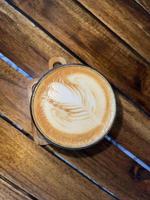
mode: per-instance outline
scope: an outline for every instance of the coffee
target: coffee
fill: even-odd
[[[82,148],[91,145],[99,140],[106,134],[112,123],[115,115],[115,110],[116,108],[114,94],[112,90],[110,85],[106,79],[96,71],[88,67],[79,65],[69,65],[60,67],[48,73],[41,79],[36,87],[31,101],[32,115],[35,123],[41,133],[51,141],[56,144],[64,147],[71,148]]]

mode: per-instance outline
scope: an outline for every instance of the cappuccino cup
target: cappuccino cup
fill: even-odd
[[[111,86],[104,76],[94,69],[88,66],[79,64],[66,64],[65,58],[59,57],[50,59],[49,64],[49,71],[43,75],[40,79],[35,80],[30,101],[31,114],[34,125],[40,134],[51,143],[63,148],[72,149],[79,149],[86,148],[100,141],[109,131],[113,123],[116,112],[116,105],[115,96]]]

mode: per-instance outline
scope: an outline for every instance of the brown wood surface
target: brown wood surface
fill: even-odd
[[[113,199],[108,194],[99,189],[94,185],[87,180],[72,169],[49,153],[45,151],[40,147],[35,144],[24,136],[11,125],[4,121],[5,120],[0,119],[0,152],[1,150],[0,159],[0,169],[1,175],[5,177],[18,186],[30,194],[38,199],[47,200],[51,199],[52,200],[65,200],[90,199]]]
[[[139,5],[133,0],[126,0],[128,1],[120,0],[99,0],[92,2],[94,1],[88,0],[78,0],[78,3],[79,2],[89,10],[94,15],[108,27],[122,39],[131,47],[141,55],[149,62],[150,62],[150,15]]]
[[[78,5],[75,1],[65,0],[60,1],[58,0],[49,0],[51,1],[44,0],[40,1],[40,3],[36,0],[31,1],[27,0],[27,1],[14,0],[10,2],[15,2],[16,5],[41,25],[50,33],[56,37],[61,43],[65,44],[68,48],[90,65],[94,67],[102,73],[118,88],[125,94],[143,107],[145,111],[150,113],[150,103],[149,105],[150,97],[150,92],[148,87],[150,78],[150,68],[148,64],[138,55],[133,51],[126,45],[106,27],[92,16],[85,10]]]
[[[32,199],[28,197],[23,194],[10,185],[6,182],[1,179],[0,180],[0,199],[3,200],[30,200]]]
[[[69,63],[76,59],[71,56],[72,55],[68,56],[68,53],[57,44],[55,43],[41,31],[35,26],[34,28],[32,25],[27,19],[18,13],[15,12],[15,10],[6,4],[2,4],[5,6],[1,10],[6,13],[8,13],[3,20],[8,19],[8,20],[3,22],[5,22],[6,31],[8,29],[10,33],[8,36],[10,39],[12,34],[12,37],[16,39],[13,40],[9,39],[10,47],[14,44],[15,53],[11,53],[12,60],[19,60],[21,68],[26,61],[26,65],[30,66],[30,71],[34,71],[34,74],[38,75],[42,75],[43,73],[47,71],[48,67],[46,60],[44,65],[42,65],[47,55],[47,61],[48,59],[49,52],[46,51],[45,48],[47,44],[51,47],[52,45],[54,54],[55,55],[62,55],[66,58]],[[143,114],[135,107],[121,95],[116,91],[115,92],[118,99],[118,103],[120,107],[118,111],[120,117],[119,121],[115,123],[122,124],[119,130],[117,130],[118,127],[114,128],[113,135],[118,135],[117,139],[132,151],[136,153],[144,159],[145,159],[143,150],[138,148],[138,142],[136,142],[137,148],[131,144],[126,142],[126,139],[129,140],[128,137],[134,137],[139,136],[149,142],[149,136],[147,126],[148,128],[148,120],[150,119]],[[27,105],[24,113],[29,113],[28,103],[26,97],[26,91],[29,80],[27,83],[23,83],[27,81],[25,78],[23,79],[17,74],[11,75],[12,71],[6,75],[8,80],[10,79],[12,83],[15,82],[15,85],[22,84],[18,86],[22,88],[22,89],[18,95],[14,96],[14,105],[15,103],[15,98],[17,98],[16,102],[20,100],[20,108],[18,103],[15,105],[19,107],[16,109],[18,117],[16,120],[20,120],[21,122],[25,124],[22,119],[21,115],[23,111],[21,106],[22,102],[20,96],[24,96],[23,101],[25,101]],[[37,56],[32,55],[28,49],[29,45],[32,49],[37,47],[38,51],[43,53],[41,60],[36,58]],[[2,80],[2,99],[6,94],[7,98],[5,99],[11,99],[7,93],[8,85],[4,84]],[[3,103],[1,108],[4,113],[8,112],[11,118],[14,118],[14,114],[9,112],[9,107],[6,106],[3,99],[2,101]],[[14,25],[13,27],[15,31],[18,28],[17,21],[19,25],[18,32],[13,33],[10,28],[12,27],[7,21],[10,22],[11,21]],[[4,51],[11,52],[7,45],[7,41],[3,41]],[[24,48],[22,57],[15,52],[20,52],[22,47],[23,50]],[[0,27],[3,27],[4,23],[0,23]],[[5,77],[5,72],[0,75]],[[5,85],[6,89],[3,88],[3,84]],[[77,58],[75,62],[79,63]],[[39,67],[40,68],[36,67],[36,62]],[[129,131],[127,126],[130,126]],[[146,143],[142,146],[147,146]],[[20,34],[23,37],[19,37]],[[32,34],[34,37],[30,37]],[[38,43],[38,47],[35,45]],[[32,129],[28,129],[29,132]],[[123,134],[125,130],[126,134]],[[141,140],[139,138],[139,143]],[[25,127],[25,129],[29,126]],[[13,96],[13,89],[12,94]],[[144,126],[141,125],[144,124]]]
[[[76,63],[77,61],[76,59],[62,49],[57,47],[56,42],[49,37],[37,28],[33,23],[28,21],[29,20],[22,20],[22,15],[20,14],[16,11],[15,10],[12,12],[4,1],[0,0],[0,51],[3,53],[15,62],[18,66],[21,65],[21,67],[27,71],[31,76],[35,77],[42,74],[43,73],[48,69],[48,65],[47,65],[49,58],[54,57],[60,56],[64,57],[65,56],[66,61],[72,63]],[[22,45],[23,40],[24,41],[24,45],[22,47]],[[42,49],[41,48],[41,44],[43,44]],[[24,27],[28,27],[27,29]],[[26,40],[28,41],[26,44]],[[45,69],[43,72],[43,68]]]
[[[48,56],[51,50],[49,49],[52,45],[52,49],[55,54],[60,55],[60,53],[67,58],[69,62],[76,60],[58,45],[54,42],[35,26],[19,14],[12,9],[6,4],[2,4],[1,8],[1,12],[5,18],[1,20],[0,25],[1,28],[0,33],[3,38],[3,44],[1,41],[1,49],[9,55],[17,63],[26,70],[28,65],[28,67],[34,76],[39,75],[47,70],[47,64]],[[87,173],[99,183],[112,191],[122,199],[148,199],[148,194],[144,192],[141,182],[133,179],[129,172],[133,166],[133,162],[114,147],[106,142],[102,142],[95,147],[89,150],[78,152],[68,153],[70,152],[61,151],[62,155],[75,164],[79,169],[83,170]],[[1,66],[1,84],[0,89],[2,91],[0,98],[1,112],[12,120],[29,133],[32,134],[32,130],[29,112],[27,94],[27,87],[30,83],[30,81],[24,78],[16,72],[8,67],[2,61]],[[117,140],[121,141],[124,144],[131,150],[138,154],[143,159],[150,153],[148,148],[149,142],[149,135],[148,133],[149,129],[148,118],[124,98],[120,95],[117,95],[120,102],[118,106],[118,117],[112,132],[113,135],[117,135]],[[31,53],[29,49],[34,47],[35,53],[37,49],[39,53],[31,55]],[[14,26],[10,26],[9,22],[13,23]],[[4,34],[3,27],[6,26]],[[30,36],[34,34],[34,38]],[[50,56],[54,56],[51,53]],[[14,32],[10,31],[14,30]]]
[[[134,0],[137,2],[142,6],[143,6],[144,9],[149,13],[150,13],[150,1],[148,0]]]
[[[113,146],[104,141],[91,149],[80,152],[69,153],[62,151],[62,155],[75,164],[80,169],[88,174],[98,182],[113,192],[122,199],[126,199],[127,195],[129,199],[148,199],[148,194],[144,192],[141,186],[143,184],[138,181],[133,179],[129,172],[133,166],[133,162],[117,149]],[[149,153],[149,137],[148,133],[149,129],[148,118],[124,98],[120,95],[117,95],[120,102],[118,105],[118,118],[112,131],[112,135],[117,135],[117,140],[123,143],[128,148],[133,151],[144,160]],[[21,127],[28,132],[32,134],[32,130],[29,112],[27,94],[27,86],[31,82],[13,70],[5,66],[6,67],[1,68],[1,87],[3,92],[0,98],[0,103],[3,102],[0,111]],[[29,58],[26,48],[30,45],[36,43],[36,39],[33,43],[34,38],[30,38],[31,33],[34,35],[38,34],[39,29],[37,27],[33,27],[26,19],[8,6],[4,6],[3,10],[7,9],[7,21],[13,21],[14,26],[18,22],[20,26],[18,33],[22,34],[25,39],[19,39],[22,37],[16,37],[17,42],[14,40],[16,51],[17,53],[18,43],[24,48],[24,57]],[[47,43],[50,45],[50,40],[47,36],[44,41],[45,34],[40,31],[41,35],[38,39],[40,53]],[[32,60],[40,66],[41,66],[41,72],[46,70],[45,66],[40,65],[40,61],[31,56],[30,59],[25,61],[31,63]],[[20,56],[11,54],[11,57],[13,61],[13,56],[20,61],[20,66],[22,67]],[[56,44],[57,54],[63,50]],[[24,24],[26,25],[25,32],[23,30]],[[31,64],[30,65],[31,71],[33,71]],[[34,71],[36,71],[36,69],[33,64]],[[7,23],[4,25],[9,27]],[[64,54],[68,55],[64,50]],[[45,41],[45,43],[41,42]]]

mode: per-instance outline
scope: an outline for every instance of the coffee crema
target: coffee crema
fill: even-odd
[[[39,82],[35,89],[33,94],[31,108],[34,121],[40,132],[52,142],[60,146],[70,148],[81,148],[86,147],[93,144],[98,141],[106,134],[110,127],[114,119],[116,107],[114,94],[108,81],[100,74],[96,71],[91,68],[85,66],[77,65],[63,66],[53,70],[44,76]]]

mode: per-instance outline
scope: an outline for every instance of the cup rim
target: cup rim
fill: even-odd
[[[79,150],[86,149],[95,145],[100,142],[100,141],[104,139],[104,138],[108,133],[112,127],[114,120],[115,122],[116,112],[116,99],[115,94],[111,85],[105,76],[102,74],[96,69],[90,66],[82,64],[68,63],[70,64],[61,64],[61,65],[54,68],[50,69],[38,79],[38,80],[35,84],[31,94],[30,101],[30,112],[32,120],[35,126],[42,136],[44,136],[48,141],[48,143],[60,148],[70,150]],[[56,143],[50,139],[44,134],[42,132],[39,126],[34,118],[33,111],[33,103],[36,92],[37,89],[41,82],[42,81],[52,72],[55,70],[59,69],[58,68],[70,67],[72,66],[78,66],[86,68],[90,68],[88,69],[95,71],[97,73],[106,81],[112,92],[113,97],[114,101],[114,110],[111,118],[110,121],[109,125],[104,132],[103,136],[98,139],[92,143],[89,144],[84,146],[78,147],[69,147],[61,145],[57,143]]]

